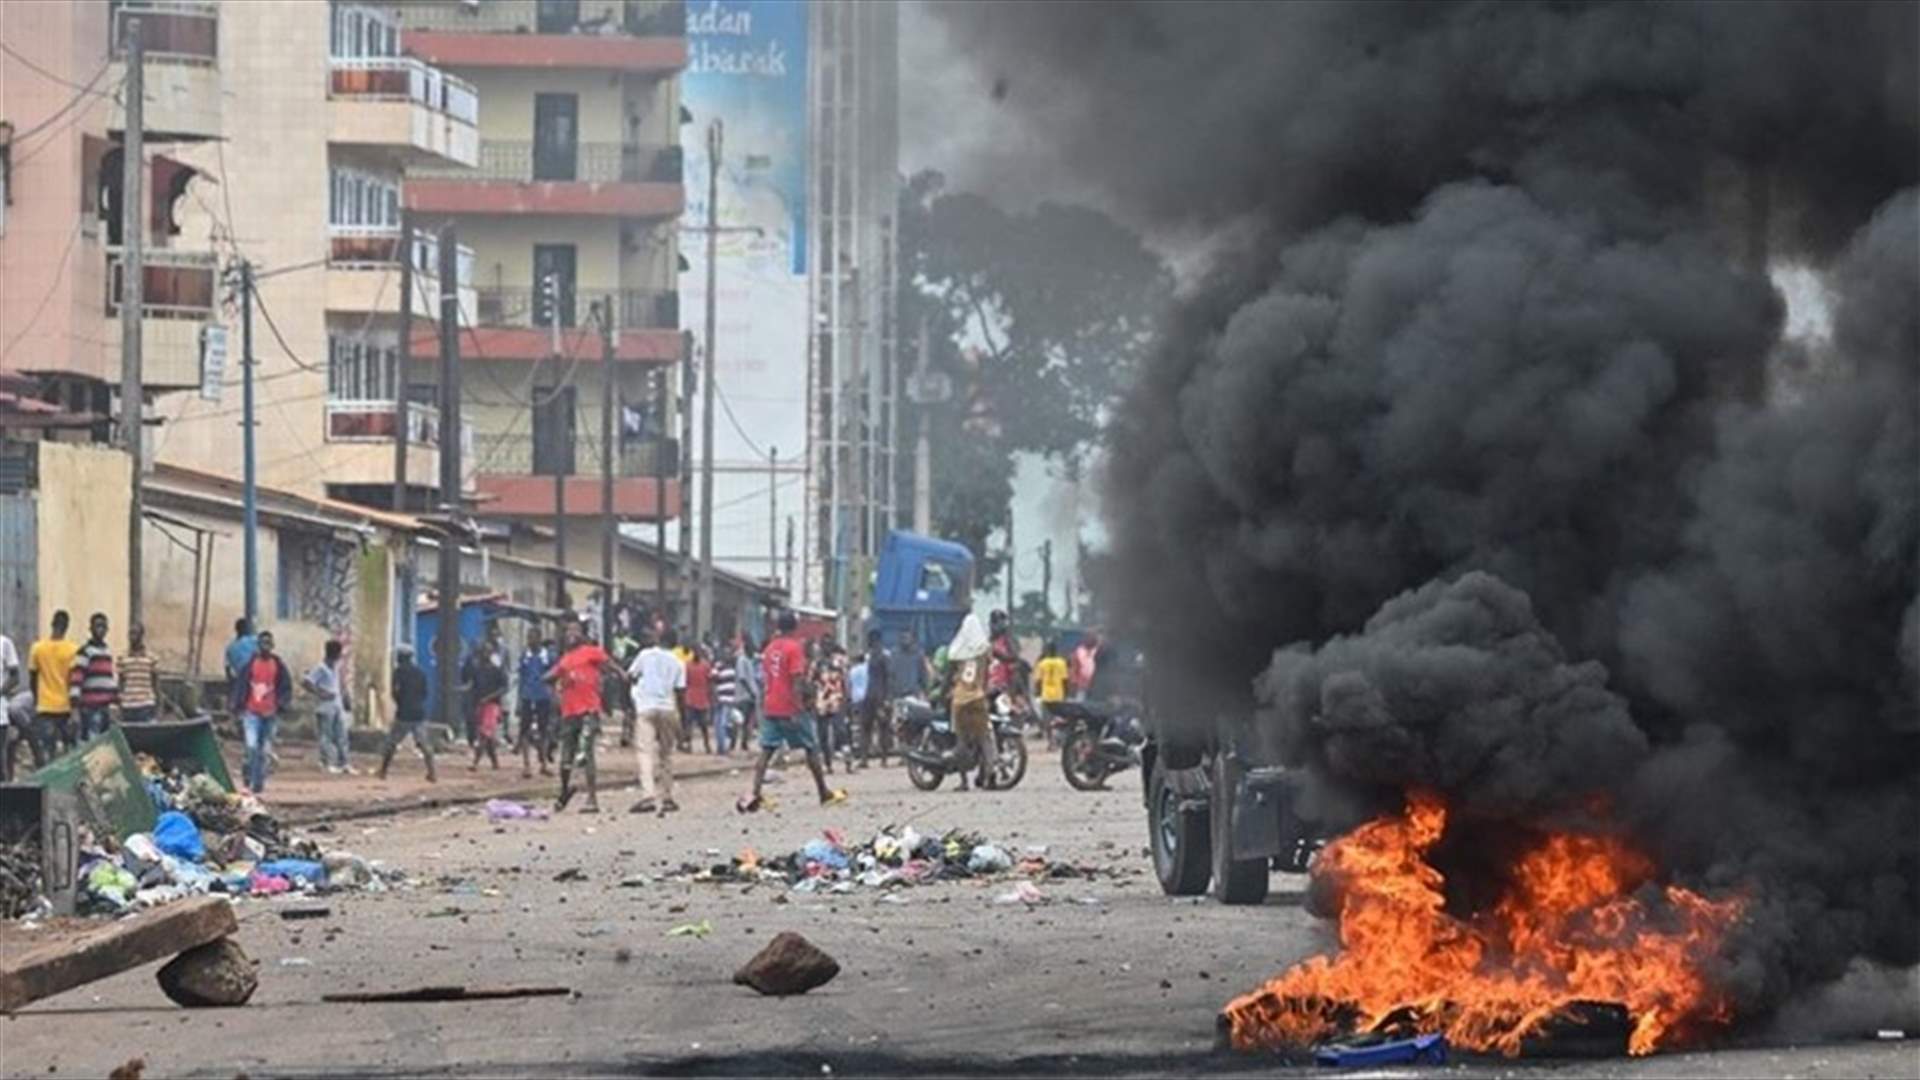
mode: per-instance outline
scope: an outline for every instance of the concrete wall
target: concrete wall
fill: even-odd
[[[55,610],[65,609],[72,615],[74,639],[84,639],[86,621],[95,610],[107,614],[114,643],[124,643],[130,585],[128,567],[131,459],[122,451],[85,444],[40,444],[37,532],[39,593],[39,617],[34,621],[38,632],[44,632]],[[155,579],[155,568],[149,566],[145,575],[150,585]]]
[[[474,248],[474,284],[481,290],[496,288],[530,289],[533,284],[532,258],[534,244],[572,244],[576,249],[576,288],[582,291],[622,288],[619,222],[610,219],[543,215],[466,216],[459,220],[460,242]],[[576,317],[585,320],[584,304]],[[633,288],[650,287],[640,283],[629,283]]]

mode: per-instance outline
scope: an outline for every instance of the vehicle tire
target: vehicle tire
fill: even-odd
[[[1165,894],[1171,896],[1197,896],[1206,893],[1211,872],[1211,843],[1207,813],[1180,810],[1180,798],[1167,783],[1164,771],[1156,765],[1149,781],[1148,818],[1151,854],[1156,875]]]
[[[996,790],[1010,790],[1019,784],[1027,771],[1029,754],[1025,740],[1018,730],[995,731],[996,757],[991,775],[992,787]]]
[[[1259,905],[1267,899],[1270,882],[1269,860],[1264,858],[1237,860],[1231,858],[1232,818],[1236,785],[1233,781],[1231,761],[1223,750],[1215,754],[1210,772],[1211,874],[1215,898],[1224,905]]]
[[[1076,790],[1087,791],[1104,789],[1108,773],[1105,765],[1096,758],[1094,737],[1091,732],[1082,726],[1069,734],[1061,749],[1061,762],[1063,775],[1070,786]]]
[[[916,743],[905,757],[906,769],[909,780],[918,790],[931,791],[938,789],[944,781],[947,772],[935,766],[924,764],[915,760],[913,754],[933,756],[938,754],[931,729],[923,729]]]

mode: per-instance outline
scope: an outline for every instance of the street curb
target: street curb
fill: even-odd
[[[282,824],[295,827],[389,816],[413,811],[443,809],[484,803],[493,799],[530,800],[551,797],[558,779],[551,778],[537,786],[524,786],[502,790],[442,796],[432,795],[413,800],[396,799],[354,806],[320,805],[306,811],[296,809],[275,815]],[[687,772],[675,772],[675,782],[728,774],[743,766],[731,764],[723,766],[710,766]]]

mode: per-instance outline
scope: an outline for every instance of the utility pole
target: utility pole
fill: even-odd
[[[696,370],[693,357],[692,335],[689,331],[683,337],[683,351],[680,388],[677,402],[680,420],[679,459],[681,506],[682,513],[678,536],[678,614],[690,613],[694,602],[694,590],[692,553],[691,502],[693,446],[693,423],[692,396]]]
[[[410,426],[409,404],[407,392],[411,355],[414,245],[410,211],[402,208],[398,254],[400,261],[400,310],[401,330],[394,381],[394,432],[395,446],[392,506],[395,513],[406,513],[406,499]]]
[[[437,710],[439,722],[456,729],[460,639],[459,632],[460,522],[462,486],[461,441],[459,437],[461,408],[458,340],[457,229],[450,224],[441,231],[438,248],[439,306],[439,340],[440,492],[447,525],[439,544],[438,577],[439,622],[436,643],[436,656],[438,680]]]
[[[704,323],[704,351],[705,369],[702,387],[702,462],[700,526],[700,593],[692,624],[694,638],[697,642],[713,623],[714,594],[712,557],[713,529],[713,484],[715,401],[717,374],[716,350],[717,296],[718,181],[723,142],[722,122],[716,118],[709,122],[707,135],[709,175],[707,210],[705,318]]]
[[[648,409],[651,418],[656,418],[658,423],[649,420],[649,430],[652,437],[652,456],[655,500],[656,615],[664,615],[669,607],[666,580],[667,553],[664,493],[667,474],[665,420],[669,389],[667,373],[662,370],[654,373]]]
[[[615,600],[615,551],[617,527],[613,504],[614,486],[613,468],[614,456],[615,355],[614,298],[610,293],[599,305],[597,320],[600,333],[603,372],[601,410],[601,444],[602,566],[603,589],[601,626],[603,647],[611,651],[613,638],[613,608]]]
[[[131,468],[128,549],[129,582],[128,625],[143,622],[144,400],[142,365],[142,319],[144,307],[144,45],[141,19],[132,16],[124,21],[125,85],[125,118],[123,136],[121,321],[122,343],[121,388],[121,429]]]
[[[921,535],[931,535],[930,402],[920,401],[918,405],[918,425],[914,465],[914,530]],[[916,381],[923,386],[928,374],[930,357],[928,320],[924,315],[920,321]]]
[[[569,438],[566,448],[554,447],[554,501],[555,563],[561,572],[559,589],[564,597],[567,564],[565,506],[565,478],[575,449],[571,439],[570,423],[559,425]],[[558,282],[556,273],[548,273],[543,280],[542,286],[546,292],[550,334],[550,354],[556,370],[564,372],[565,368],[561,363],[561,349]],[[557,383],[544,404],[550,409],[565,389],[564,383]]]
[[[252,264],[243,258],[240,264],[242,302],[243,436],[243,528],[245,613],[252,629],[258,630],[258,528],[256,464],[255,367],[253,336],[254,277]]]
[[[798,595],[794,575],[795,541],[795,519],[790,515],[786,522],[785,557],[785,583],[789,593],[789,606]]]
[[[1010,506],[1007,525],[1006,556],[1006,592],[1005,609],[1010,620],[1015,606],[1015,573],[1016,553],[1014,527],[1014,512]]]
[[[1042,587],[1043,609],[1051,615],[1052,542],[1050,538],[1043,542],[1040,551],[1042,563]]]
[[[766,577],[774,578],[774,584],[780,584],[780,480],[780,447],[769,445],[766,449]]]

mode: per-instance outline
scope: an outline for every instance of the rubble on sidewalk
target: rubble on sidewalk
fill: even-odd
[[[838,962],[797,933],[784,931],[775,936],[762,950],[744,964],[733,976],[734,983],[749,986],[763,995],[780,996],[803,994],[832,980],[841,971]]]
[[[792,852],[768,858],[748,847],[727,862],[707,864],[686,863],[662,880],[693,883],[775,885],[797,892],[849,893],[859,889],[890,889],[954,880],[997,880],[1011,876],[1044,880],[1073,879],[1088,881],[1104,876],[1117,877],[1120,871],[1091,864],[1051,859],[1045,846],[1026,846],[1016,858],[1012,846],[992,843],[980,834],[957,829],[938,834],[923,834],[910,826],[899,828],[888,826],[860,845],[849,844],[841,830],[831,829]]]

